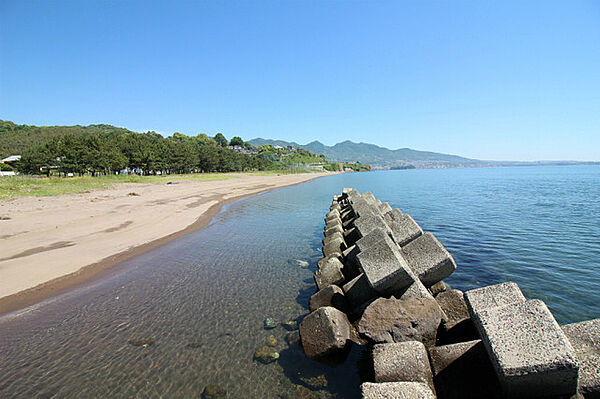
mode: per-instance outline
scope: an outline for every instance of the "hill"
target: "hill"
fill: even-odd
[[[489,162],[466,158],[455,155],[415,150],[407,148],[392,150],[372,144],[364,143],[355,143],[351,141],[345,141],[331,146],[327,146],[318,141],[314,141],[305,145],[301,145],[294,142],[287,142],[280,140],[271,140],[258,138],[249,141],[254,145],[264,145],[264,144],[299,147],[307,150],[315,154],[323,154],[329,161],[347,162],[358,161],[362,163],[367,163],[379,168],[393,168],[411,166],[421,168],[444,167],[465,167],[486,166]]]

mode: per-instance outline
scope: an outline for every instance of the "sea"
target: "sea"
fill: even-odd
[[[206,227],[121,264],[95,280],[37,305],[0,317],[0,398],[199,398],[206,387],[227,390],[227,398],[359,398],[359,367],[366,355],[365,348],[355,344],[344,363],[335,367],[309,360],[294,341],[294,335],[281,322],[300,321],[308,312],[308,299],[317,290],[311,277],[321,256],[324,218],[333,197],[345,187],[372,192],[377,198],[411,215],[424,230],[431,232],[445,245],[456,261],[457,269],[446,281],[454,288],[466,290],[507,281],[515,281],[527,297],[544,300],[560,325],[600,317],[600,166],[537,167],[405,170],[352,173],[322,177],[309,182],[249,197],[225,206]],[[253,359],[256,349],[264,345],[270,334],[276,337],[279,359],[266,365]],[[277,322],[275,328],[266,330],[263,322],[268,316]]]

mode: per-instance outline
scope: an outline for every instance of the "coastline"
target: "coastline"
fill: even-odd
[[[107,243],[97,234],[108,233],[112,243],[120,238],[135,243],[105,256],[98,257],[102,253],[106,254],[106,248],[98,254],[93,262],[88,261],[95,255],[84,257],[84,264],[77,264],[81,251],[77,245],[90,247],[89,236],[76,229],[71,234],[71,241],[64,233],[59,241],[55,238],[47,240],[55,243],[45,242],[46,246],[23,247],[23,236],[30,235],[32,239],[48,232],[48,226],[37,226],[38,231],[26,230],[22,233],[6,234],[4,229],[0,239],[7,248],[13,245],[9,251],[2,251],[0,258],[0,315],[22,309],[64,292],[89,281],[127,260],[153,250],[176,239],[206,226],[224,205],[243,198],[280,188],[291,186],[338,173],[334,172],[270,176],[242,176],[232,179],[203,182],[177,182],[186,188],[186,192],[199,192],[203,193],[182,198],[174,195],[172,200],[182,203],[175,207],[161,207],[160,212],[169,211],[168,215],[161,213],[162,220],[178,219],[178,223],[172,223],[149,239],[136,241],[135,233],[142,229],[149,229],[148,225],[137,226],[136,217],[129,212],[126,219],[132,219],[113,227],[102,229],[101,222],[108,217],[108,213],[118,213],[115,217],[122,221],[123,217],[116,209],[126,206],[121,203],[115,204],[112,211],[88,217],[100,216],[93,221],[86,221],[86,230],[97,229],[91,244],[92,249]],[[141,184],[123,184],[114,189],[100,190],[82,194],[71,194],[45,199],[52,202],[56,198],[63,203],[75,202],[93,202],[98,196],[118,194],[111,198],[122,201],[136,200],[140,195],[149,197],[165,185]],[[69,267],[56,267],[53,273],[46,270],[44,279],[36,278],[23,281],[23,275],[40,268],[39,261],[53,254],[52,264],[57,262],[70,263]],[[30,207],[41,198],[25,197],[0,204],[0,209],[4,213],[3,207],[11,208],[18,207],[18,202],[24,202]],[[13,230],[38,225],[35,215],[42,209],[24,211],[27,221],[19,221],[29,226],[15,226]],[[189,215],[180,216],[176,214],[185,213],[181,208],[198,209],[191,225]],[[60,220],[61,226],[78,225],[82,221],[81,220]],[[151,202],[166,206],[164,195]],[[132,189],[145,189],[143,194],[136,194]],[[12,284],[18,285],[17,289],[9,288]],[[175,188],[171,194],[178,194]]]

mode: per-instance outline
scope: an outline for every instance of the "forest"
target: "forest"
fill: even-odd
[[[63,175],[104,175],[118,173],[123,170],[143,175],[160,174],[273,170],[304,167],[317,164],[327,170],[337,170],[337,164],[327,162],[323,156],[317,156],[303,149],[289,148],[281,149],[269,145],[254,147],[237,136],[228,140],[220,132],[213,137],[203,134],[188,136],[177,132],[166,138],[155,132],[138,133],[108,125],[37,127],[0,121],[0,155],[21,154],[22,158],[16,165],[19,172],[30,174]]]

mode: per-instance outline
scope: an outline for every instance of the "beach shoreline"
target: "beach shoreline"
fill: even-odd
[[[9,220],[2,220],[0,242],[3,249],[0,253],[0,315],[22,309],[69,290],[89,281],[127,260],[153,250],[176,239],[206,226],[224,205],[240,199],[272,190],[302,183],[336,173],[308,173],[302,174],[259,176],[242,175],[231,179],[211,181],[179,181],[175,184],[121,184],[114,188],[54,197],[20,197],[0,202],[0,216],[9,216]]]

